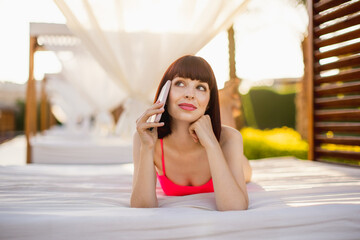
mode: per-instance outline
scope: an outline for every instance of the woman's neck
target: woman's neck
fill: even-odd
[[[192,137],[189,132],[190,123],[186,122],[173,122],[172,125],[172,133],[167,137],[170,144],[174,146],[176,149],[180,149],[183,151],[189,150],[191,149],[198,148],[200,144],[199,143],[195,143]]]

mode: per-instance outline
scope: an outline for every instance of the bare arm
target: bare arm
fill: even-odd
[[[142,146],[137,132],[134,137],[133,149],[134,167],[133,181],[130,207],[136,207],[140,208],[149,207],[158,207],[158,203],[156,193],[156,178],[155,167],[153,161],[153,154],[154,150],[150,147]]]
[[[161,108],[163,104],[156,103],[141,116],[137,121],[137,131],[134,136],[133,147],[134,175],[133,173],[133,185],[130,203],[131,207],[147,208],[154,207],[158,207],[158,202],[156,194],[156,176],[154,160],[153,158],[155,145],[157,140],[157,127],[163,126],[163,123],[150,123],[146,122],[149,117],[153,115],[165,111]],[[148,129],[153,128],[152,131]]]
[[[240,133],[236,132],[227,131],[223,134],[226,139],[222,140],[223,142],[221,147],[213,133],[209,116],[205,115],[196,122],[193,125],[190,130],[196,132],[196,136],[200,142],[206,149],[211,171],[214,187],[216,204],[218,209],[222,211],[231,210],[246,210],[249,204],[248,195],[246,187],[245,176],[243,166],[244,157],[242,151],[242,138]]]
[[[213,179],[216,202],[217,206],[219,210],[246,210],[249,203],[244,174],[243,168],[240,160],[238,152],[232,151],[231,146],[226,149],[231,152],[223,152],[223,151],[218,143],[206,149]],[[238,143],[240,142],[236,140],[231,140],[233,141]],[[233,152],[233,157],[230,153]]]
[[[246,183],[250,182],[252,178],[252,169],[248,159],[247,158],[244,154],[242,154],[241,159],[242,164],[244,173],[244,175]],[[243,150],[243,144],[242,146],[242,152]],[[241,142],[243,142],[242,140]]]

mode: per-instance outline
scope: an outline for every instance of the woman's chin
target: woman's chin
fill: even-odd
[[[174,120],[184,122],[192,123],[199,119],[202,116],[200,115],[201,116],[195,115],[191,115],[191,116],[183,114],[182,115],[174,117],[171,118]]]

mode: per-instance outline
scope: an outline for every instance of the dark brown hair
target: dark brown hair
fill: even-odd
[[[171,64],[165,72],[162,78],[158,87],[154,102],[156,102],[162,88],[167,80],[172,80],[176,77],[189,78],[193,80],[198,80],[206,83],[209,85],[210,93],[210,98],[207,109],[205,113],[209,115],[211,119],[213,131],[218,141],[219,141],[221,132],[221,127],[220,112],[218,90],[215,76],[211,67],[207,61],[200,57],[196,56],[189,55],[185,55],[177,60]],[[164,122],[166,124],[162,127],[158,128],[158,138],[163,138],[170,134],[171,134],[171,118],[167,110],[167,106],[165,104],[165,111],[162,115],[160,122]]]

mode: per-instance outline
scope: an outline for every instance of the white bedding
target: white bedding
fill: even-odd
[[[106,165],[37,165],[0,167],[0,239],[173,239],[360,239],[360,169],[286,158],[250,161],[254,171],[253,182],[247,185],[250,198],[250,208],[246,211],[236,211],[222,212],[214,211],[215,206],[213,193],[202,194],[179,197],[166,197],[158,187],[160,209],[137,209],[129,208],[132,176],[132,164]]]
[[[118,164],[131,162],[132,156],[132,141],[123,141],[120,137],[112,136],[93,136],[89,134],[77,134],[72,135],[68,134],[53,134],[54,130],[51,134],[43,135],[37,135],[31,139],[32,153],[32,163],[49,164]]]

